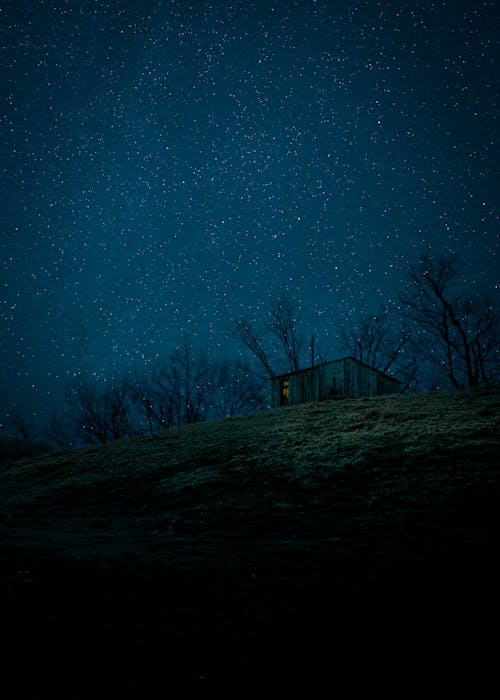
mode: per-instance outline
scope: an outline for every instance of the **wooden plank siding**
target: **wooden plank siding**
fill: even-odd
[[[399,393],[402,384],[397,380],[351,357],[346,357],[305,369],[280,375],[271,379],[271,407],[318,401],[342,397],[373,397],[386,394]]]

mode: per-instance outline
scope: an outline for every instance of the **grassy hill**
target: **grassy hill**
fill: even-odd
[[[75,698],[92,692],[95,697],[152,697],[153,688],[181,689],[176,698],[226,691],[234,698],[250,688],[275,687],[285,693],[302,687],[311,692],[318,683],[343,680],[353,686],[369,679],[371,685],[394,683],[403,668],[416,680],[436,671],[445,682],[465,668],[458,661],[466,651],[469,666],[475,653],[487,665],[490,647],[483,645],[482,624],[495,626],[498,578],[496,570],[500,541],[499,388],[479,391],[334,401],[300,406],[187,427],[101,447],[45,453],[5,465],[0,474],[0,594],[8,652],[3,661],[10,670],[19,662],[38,665],[37,686]],[[17,679],[27,696],[28,676]]]
[[[36,442],[26,439],[8,436],[0,436],[0,469],[13,463],[21,459],[35,457],[41,454],[51,451],[50,446],[45,444]]]

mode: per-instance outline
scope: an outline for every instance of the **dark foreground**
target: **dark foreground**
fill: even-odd
[[[473,394],[317,405],[99,448],[51,454],[11,465],[0,476],[0,554],[1,676],[6,698],[122,698],[259,697],[272,690],[274,697],[449,697],[460,691],[474,698],[489,697],[491,683],[497,683],[499,622],[500,494],[498,423],[499,390]]]
[[[81,564],[2,551],[1,596],[2,600],[3,678],[12,682],[16,698],[61,697],[198,697],[216,692],[238,697],[268,688],[286,694],[299,689],[309,697],[332,697],[342,688],[401,693],[402,698],[411,690],[444,692],[465,685],[476,691],[492,677],[497,665],[499,578],[494,565],[498,555],[498,541],[469,548],[415,551],[415,543],[398,541],[392,552],[384,541],[384,551],[332,551],[326,560],[306,552],[289,556],[284,552],[269,553],[240,568],[230,568],[221,560],[219,569],[200,575],[129,563],[112,566]]]

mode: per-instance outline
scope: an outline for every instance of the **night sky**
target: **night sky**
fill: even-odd
[[[287,295],[297,307],[304,328],[316,332],[321,352],[331,360],[338,356],[339,328],[353,314],[396,303],[409,265],[427,245],[434,254],[457,252],[466,264],[467,284],[498,290],[497,118],[499,23],[494,1],[254,1],[221,2],[60,0],[0,1],[0,133],[1,137],[0,318],[0,424],[12,413],[43,419],[43,410],[59,401],[66,383],[79,372],[108,377],[134,365],[149,366],[168,354],[184,334],[215,356],[236,356],[238,348],[227,329],[242,314],[262,319],[273,299]]]

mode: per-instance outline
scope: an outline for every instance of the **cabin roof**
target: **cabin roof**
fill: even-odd
[[[293,376],[327,365],[338,363],[347,360],[351,360],[390,380],[402,385],[402,382],[394,377],[383,372],[351,356],[335,359],[337,360],[326,361],[303,369],[286,372],[270,378],[270,382],[278,379],[282,379],[286,377]]]

